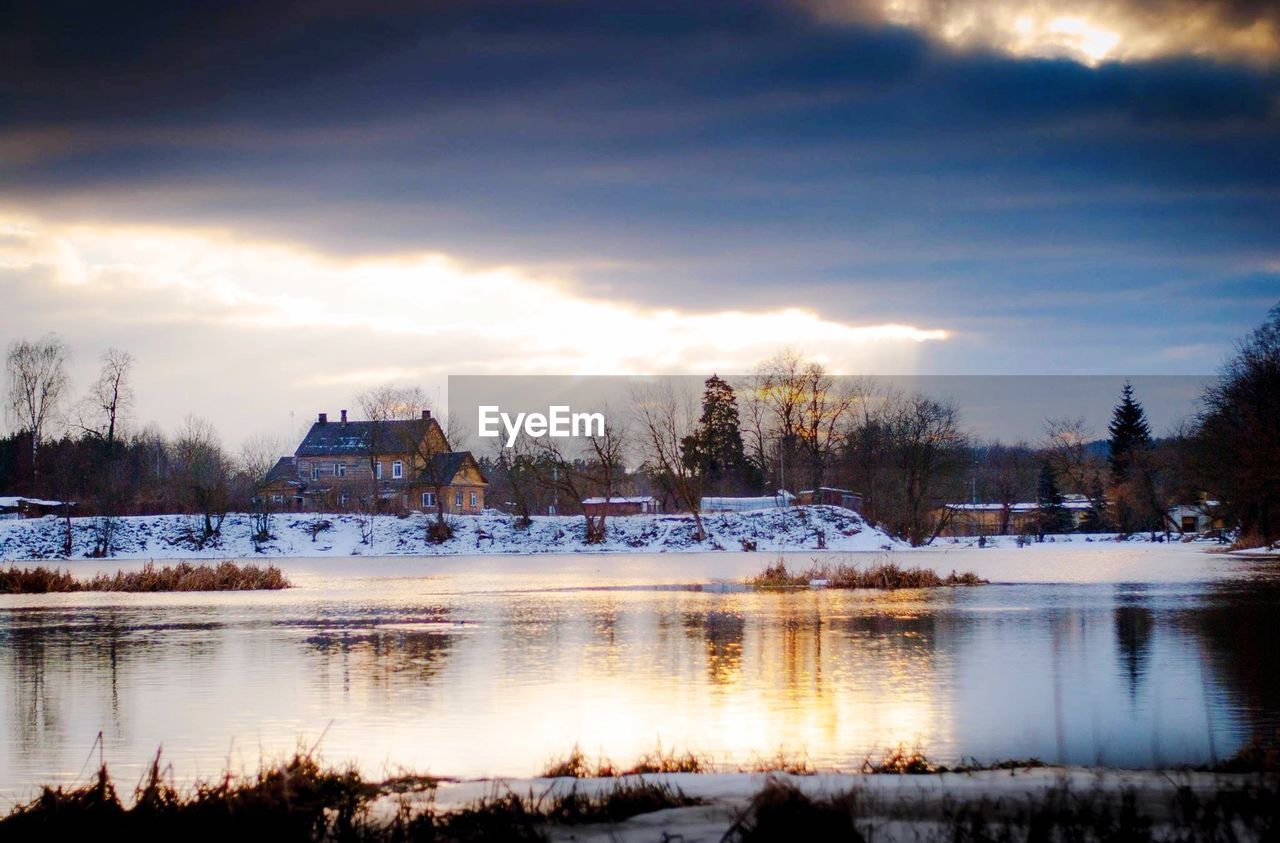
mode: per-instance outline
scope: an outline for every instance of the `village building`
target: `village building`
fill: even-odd
[[[1220,513],[1220,503],[1215,500],[1202,500],[1196,503],[1173,505],[1167,512],[1168,523],[1175,529],[1184,534],[1199,534],[1223,529],[1226,524]]]
[[[988,535],[1026,535],[1038,533],[1041,508],[1037,502],[1015,502],[1011,503],[947,503],[937,515],[945,523],[939,535],[954,537],[966,537]],[[1076,530],[1084,519],[1092,505],[1085,495],[1070,494],[1064,496],[1063,506],[1070,520],[1070,530]]]
[[[796,504],[797,496],[785,490],[781,490],[770,496],[737,497],[723,496],[708,496],[700,498],[700,512],[706,513],[745,512],[788,507]]]
[[[0,519],[39,518],[48,515],[67,515],[76,503],[19,496],[0,496]]]
[[[850,490],[824,486],[816,490],[801,490],[797,496],[797,502],[801,505],[826,505],[840,507],[861,513],[863,502],[863,496]]]
[[[582,504],[583,514],[593,518],[601,516],[622,516],[646,514],[656,514],[661,512],[661,504],[657,499],[651,496],[616,496],[612,497],[592,497],[583,499]]]
[[[372,508],[376,498],[378,512],[418,511],[475,514],[484,510],[487,480],[470,451],[450,451],[443,431],[429,411],[423,411],[419,419],[352,422],[344,409],[338,421],[330,421],[325,413],[320,413],[292,457],[282,457],[269,473],[261,495],[270,509],[298,511],[337,511]]]

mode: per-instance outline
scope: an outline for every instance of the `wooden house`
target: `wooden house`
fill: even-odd
[[[269,474],[262,493],[269,508],[298,511],[338,511],[375,508],[385,512],[419,511],[476,514],[484,509],[487,480],[470,451],[450,451],[444,433],[429,411],[423,411],[419,419],[353,422],[343,410],[338,421],[331,421],[321,412],[292,457],[282,457]]]

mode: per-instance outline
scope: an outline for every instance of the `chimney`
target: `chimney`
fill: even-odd
[[[348,410],[344,409],[340,411],[341,413],[341,424],[346,425],[348,420],[347,417]]]
[[[428,409],[424,409],[422,412],[422,420],[431,420],[431,411]]]
[[[327,413],[318,413],[318,424],[327,424]]]

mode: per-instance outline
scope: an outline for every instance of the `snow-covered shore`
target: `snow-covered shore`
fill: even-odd
[[[443,556],[500,554],[742,551],[746,545],[760,551],[826,550],[856,552],[905,549],[906,545],[865,522],[854,512],[836,507],[816,506],[707,515],[702,518],[708,539],[695,542],[691,515],[629,516],[608,519],[606,542],[589,546],[584,541],[584,519],[570,516],[540,516],[528,528],[519,528],[514,517],[497,512],[451,518],[456,535],[443,545],[427,542],[428,516],[379,516],[373,525],[371,542],[363,541],[368,520],[352,514],[276,514],[271,521],[272,539],[254,548],[251,517],[236,512],[226,517],[217,540],[201,548],[191,539],[201,524],[196,516],[176,515],[119,518],[114,525],[114,559],[205,559],[266,557],[407,556]],[[66,525],[58,518],[48,517],[41,519],[0,521],[0,560],[61,559]],[[88,558],[95,544],[97,518],[76,518],[72,520],[74,559]]]
[[[638,777],[581,779],[547,778],[442,782],[428,796],[436,808],[455,811],[508,792],[547,802],[569,793],[604,795],[623,782],[645,782],[670,788],[703,804],[646,812],[620,822],[562,826],[547,824],[542,829],[548,840],[616,842],[672,839],[710,843],[736,838],[730,831],[748,811],[754,797],[771,782],[790,785],[814,800],[856,792],[856,826],[867,840],[952,841],[966,818],[981,817],[996,827],[1022,828],[1037,808],[1068,804],[1117,815],[1126,793],[1136,814],[1151,823],[1152,839],[1184,838],[1188,820],[1179,810],[1193,797],[1205,805],[1224,792],[1247,792],[1263,781],[1258,775],[1181,771],[1131,771],[1094,768],[1041,767],[1020,769],[917,775],[826,773],[799,775],[783,773],[674,773]],[[417,802],[414,795],[384,796],[374,804],[374,815],[388,820],[400,804]],[[1238,826],[1239,839],[1256,839],[1255,832]],[[1071,818],[1057,818],[1065,826],[1075,827]]]

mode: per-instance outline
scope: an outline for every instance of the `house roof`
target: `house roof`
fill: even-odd
[[[286,457],[280,458],[268,473],[266,480],[267,484],[282,482],[299,487],[304,485],[299,474],[295,457]]]
[[[411,449],[413,437],[424,435],[431,428],[422,426],[423,419],[379,421],[338,421],[314,422],[294,454],[299,457],[315,457],[353,455],[368,455],[370,447],[374,446],[382,453],[401,452]],[[433,418],[425,421],[438,429],[439,423]]]
[[[611,504],[642,504],[655,502],[655,498],[651,496],[612,496],[608,498],[602,497],[590,497],[582,500],[582,504],[604,504],[607,502]]]
[[[483,482],[488,483],[470,451],[459,451],[457,452],[446,452],[435,454],[432,459],[433,463],[432,476],[439,481],[441,485],[451,485],[456,477],[469,462],[480,472]]]

